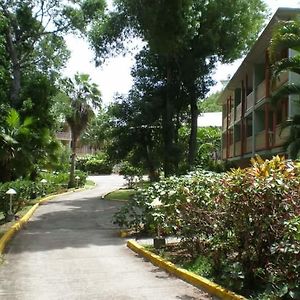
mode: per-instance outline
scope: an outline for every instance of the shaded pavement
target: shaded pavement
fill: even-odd
[[[206,294],[186,283],[165,273],[136,255],[125,246],[125,240],[118,237],[118,230],[112,223],[112,215],[121,206],[122,202],[102,200],[101,196],[124,185],[122,177],[116,175],[91,177],[97,184],[96,188],[57,197],[38,208],[29,222],[13,239],[8,246],[3,264],[0,267],[0,299],[10,300],[15,299],[29,300],[60,299],[103,299],[107,300],[152,299],[176,299],[183,300],[210,299]]]

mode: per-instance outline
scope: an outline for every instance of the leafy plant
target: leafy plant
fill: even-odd
[[[133,188],[135,184],[136,183],[142,179],[143,173],[141,169],[133,166],[129,163],[128,162],[124,162],[121,166],[119,172],[119,174],[124,176],[124,178],[127,182],[127,187],[129,188]]]

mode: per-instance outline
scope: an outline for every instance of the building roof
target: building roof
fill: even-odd
[[[222,112],[209,112],[207,113],[203,113],[199,115],[198,120],[198,127],[222,127]]]

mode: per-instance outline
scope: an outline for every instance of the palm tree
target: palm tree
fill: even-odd
[[[30,133],[30,127],[33,122],[32,118],[26,117],[22,123],[19,113],[15,109],[11,108],[8,112],[3,125],[0,130],[0,166],[1,170],[0,175],[0,181],[10,181],[13,176],[13,168],[14,162],[18,156],[22,156],[22,161],[30,159],[30,154],[25,148],[23,141],[29,137]]]
[[[86,129],[89,122],[94,115],[93,108],[97,108],[101,105],[100,91],[95,83],[91,83],[89,75],[85,74],[80,74],[76,73],[73,80],[69,78],[63,80],[62,88],[64,93],[68,97],[70,106],[69,104],[68,110],[65,113],[67,122],[70,127],[72,140],[71,147],[72,153],[71,157],[70,174],[69,182],[68,187],[75,187],[75,177],[74,179],[75,170],[77,143],[80,136],[84,131]]]
[[[291,71],[299,75],[300,75],[300,54],[297,54],[292,57],[285,58],[278,60],[277,58],[282,51],[286,49],[292,49],[299,52],[300,50],[300,21],[298,18],[297,20],[283,21],[280,22],[274,31],[269,50],[270,50],[270,56],[272,64],[272,75],[274,80],[276,80],[282,72]],[[300,150],[300,115],[295,115],[292,120],[288,120],[282,124],[282,129],[288,127],[290,128],[290,136],[286,143],[286,147],[291,158],[296,159]],[[277,91],[276,91],[272,97],[272,104],[275,106],[283,98],[290,95],[298,95],[300,98],[300,84],[289,83],[283,86]]]

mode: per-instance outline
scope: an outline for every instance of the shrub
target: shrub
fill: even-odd
[[[68,183],[69,177],[69,173],[57,172],[50,173],[46,172],[42,172],[40,176],[36,182],[28,180],[23,180],[19,179],[15,181],[11,182],[7,182],[0,185],[0,212],[2,212],[6,218],[8,214],[9,210],[9,196],[5,194],[8,189],[12,188],[16,190],[17,194],[13,196],[13,212],[14,214],[21,210],[25,206],[30,202],[30,200],[44,195],[49,194],[60,191],[63,189],[66,189]],[[75,176],[79,176],[78,186],[84,186],[86,179],[86,173],[76,170]],[[45,184],[40,181],[45,178],[47,181]]]
[[[181,177],[172,177],[151,185],[147,190],[139,190],[134,198],[129,201],[115,216],[115,222],[122,226],[129,227],[153,233],[159,223],[164,234],[174,234],[181,238],[181,245],[189,251],[190,257],[195,259],[200,256],[205,255],[212,263],[212,272],[217,281],[234,290],[243,291],[250,294],[255,289],[261,292],[260,297],[269,297],[276,299],[300,299],[300,167],[292,162],[279,157],[264,161],[258,157],[252,160],[252,167],[244,169],[234,169],[229,172],[221,174],[200,170]],[[160,201],[163,205],[158,208],[152,208],[151,202]]]
[[[143,171],[139,168],[133,166],[129,163],[127,162],[123,162],[119,170],[119,174],[124,176],[124,178],[127,182],[127,187],[129,188],[133,188],[135,183],[141,180],[143,175]]]
[[[299,168],[291,162],[278,157],[264,161],[258,157],[252,160],[253,166],[243,170],[239,169],[229,172],[222,182],[224,188],[217,198],[223,216],[218,238],[227,243],[227,250],[224,258],[229,264],[235,262],[239,263],[243,272],[245,288],[251,288],[256,285],[271,282],[279,286],[289,279],[289,285],[285,286],[286,294],[292,294],[300,291],[299,281],[299,240],[290,233],[298,230],[292,226],[300,212],[300,200],[299,196],[300,172]]]
[[[35,184],[34,182],[27,180],[15,180],[17,181],[2,183],[4,184],[0,184],[0,211],[4,214],[5,218],[7,218],[9,211],[9,195],[6,194],[7,190],[11,188],[15,190],[16,190],[17,194],[12,197],[12,210],[14,214],[16,213],[26,205],[30,199],[34,198],[38,192],[38,188]]]
[[[94,174],[111,174],[112,172],[112,164],[106,160],[108,159],[102,155],[88,155],[81,157],[77,158],[77,163],[76,161],[77,169],[78,169],[84,172],[88,172]]]
[[[152,232],[159,223],[162,230],[165,234],[172,233],[178,236],[183,237],[188,241],[194,241],[198,231],[200,230],[199,226],[199,219],[196,213],[195,206],[202,202],[202,207],[208,207],[212,203],[211,199],[210,188],[214,190],[217,188],[217,180],[219,175],[207,171],[199,170],[188,175],[177,177],[174,176],[151,185],[146,189],[139,189],[136,194],[115,216],[115,222],[123,227],[132,227]],[[160,201],[163,205],[158,208],[152,208],[152,201]],[[195,218],[190,217],[195,212]]]

